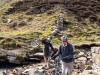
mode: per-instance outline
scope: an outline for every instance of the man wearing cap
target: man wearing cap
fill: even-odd
[[[62,63],[61,62],[62,66],[62,75],[71,75],[73,67],[73,60],[74,62],[73,54],[74,56],[73,48],[72,43],[71,45],[68,41],[67,43],[67,36],[63,36],[61,37],[62,43],[59,47],[59,49],[57,53],[52,57],[53,60],[58,56],[60,55],[61,57],[61,61]]]

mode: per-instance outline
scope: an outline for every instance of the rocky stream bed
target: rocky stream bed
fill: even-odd
[[[100,63],[99,65],[100,61],[99,59],[100,57],[100,47],[91,47],[91,51],[86,51],[82,50],[81,52],[75,54],[75,58],[74,65],[73,74],[71,75],[100,75]],[[46,67],[43,61],[38,62],[36,63],[32,62],[32,63],[27,65],[23,65],[17,66],[13,68],[4,70],[5,73],[8,73],[5,75],[50,75],[50,73],[54,68],[54,62],[52,59],[50,62],[50,67],[48,68]],[[40,54],[42,54],[41,52]]]

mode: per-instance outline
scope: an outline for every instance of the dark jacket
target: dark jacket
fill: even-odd
[[[73,50],[73,46],[69,43],[67,41],[67,46],[64,47],[63,45],[60,45],[58,52],[53,56],[54,60],[57,56],[59,56],[60,54],[61,58],[62,61],[67,63],[68,62],[72,62],[74,60],[73,57],[74,53]]]
[[[44,39],[42,42],[44,45],[44,56],[50,56],[49,46],[50,48],[51,46],[51,48],[54,52],[54,49],[51,43],[50,42],[46,42]]]

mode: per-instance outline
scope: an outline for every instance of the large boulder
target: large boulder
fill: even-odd
[[[53,37],[54,36],[58,33],[59,33],[59,29],[55,29],[52,33]]]
[[[91,52],[93,53],[100,54],[100,47],[91,47]]]
[[[81,57],[76,60],[79,61],[83,63],[84,64],[86,64],[87,60],[87,58],[85,57]]]

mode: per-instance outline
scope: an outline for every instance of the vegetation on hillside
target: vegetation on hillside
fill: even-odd
[[[22,47],[29,44],[26,42],[16,39],[15,38],[19,37],[23,38],[23,37],[29,41],[35,38],[40,38],[40,39],[45,36],[47,37],[50,36],[54,37],[53,38],[52,42],[55,47],[56,47],[61,43],[60,38],[61,35],[64,34],[68,36],[69,37],[69,41],[74,44],[80,44],[87,43],[85,44],[95,43],[99,43],[100,39],[99,34],[100,36],[100,31],[99,20],[100,16],[99,15],[99,10],[98,11],[98,13],[95,13],[95,16],[96,16],[98,20],[92,23],[92,21],[93,20],[95,20],[95,17],[93,17],[94,16],[90,14],[90,17],[83,18],[83,16],[81,16],[81,11],[80,10],[84,11],[84,13],[87,13],[83,10],[84,8],[88,9],[92,7],[87,7],[86,8],[84,5],[80,5],[85,7],[81,7],[80,8],[80,9],[76,6],[81,4],[78,2],[77,1],[78,5],[74,4],[75,2],[76,1],[70,2],[69,1],[69,5],[70,7],[67,6],[62,4],[51,4],[50,8],[48,9],[46,9],[46,11],[42,13],[27,15],[26,12],[30,10],[26,10],[24,11],[18,12],[18,10],[11,14],[5,15],[3,14],[8,11],[9,8],[15,8],[12,5],[17,3],[17,5],[19,1],[24,1],[22,0],[12,0],[8,2],[0,0],[0,19],[0,36],[4,37],[0,40],[0,47],[2,48],[9,49],[13,49],[17,47],[17,46],[18,45],[22,45],[20,46]],[[64,31],[60,33],[55,36],[53,36],[51,34],[56,27],[57,29],[57,24],[56,24],[58,15],[59,16],[64,18]],[[6,20],[11,19],[14,21],[11,23],[4,22],[2,21],[2,17],[5,17]],[[10,38],[11,40],[12,41],[5,40],[5,38]],[[80,12],[80,14],[74,14],[79,10]],[[25,25],[22,24],[22,25],[19,24],[20,22],[24,22]],[[75,8],[71,7],[72,4],[76,5],[75,6]],[[40,8],[44,7],[47,8],[47,5],[45,6],[40,5],[43,6],[38,8]],[[95,9],[99,9],[100,8],[96,5]],[[80,2],[82,3],[83,1],[83,4],[85,0],[84,0]],[[90,6],[92,4],[90,0]],[[6,44],[5,42],[1,43],[3,42],[1,41],[6,41]],[[92,16],[92,20],[91,19],[90,20],[91,16]],[[17,23],[17,24],[15,27],[14,25]],[[25,4],[28,6],[28,3]],[[18,9],[17,6],[16,9]],[[76,9],[76,11],[73,10]],[[12,45],[13,47],[13,48],[11,47]],[[35,7],[34,5],[33,7]],[[95,7],[95,4],[94,5]],[[14,38],[14,41],[13,40]]]

